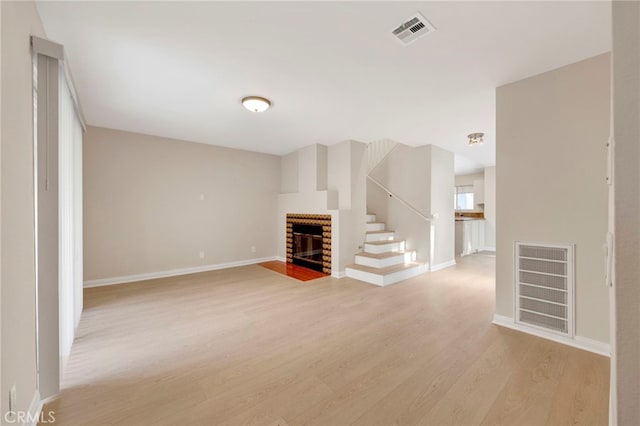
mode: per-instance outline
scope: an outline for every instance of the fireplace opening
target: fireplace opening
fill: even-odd
[[[300,266],[314,269],[328,275],[332,273],[331,255],[332,237],[331,215],[326,215],[287,213],[286,218],[286,259],[287,263],[295,263]],[[294,260],[294,243],[296,246],[296,255]],[[294,239],[294,226],[297,235]]]
[[[323,272],[323,226],[294,224],[292,229],[293,233],[293,250],[292,257],[293,263],[318,271]]]

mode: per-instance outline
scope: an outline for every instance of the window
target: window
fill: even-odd
[[[474,210],[474,188],[471,184],[467,186],[455,186],[455,193],[454,204],[455,210]]]

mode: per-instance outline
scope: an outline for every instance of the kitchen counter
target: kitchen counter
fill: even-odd
[[[482,250],[484,246],[484,232],[485,222],[484,218],[474,217],[457,217],[455,221],[455,254],[463,256],[475,253]]]

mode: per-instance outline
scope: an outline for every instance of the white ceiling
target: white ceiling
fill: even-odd
[[[610,2],[466,2],[39,2],[38,8],[49,38],[64,44],[88,124],[281,155],[312,143],[333,144],[348,138],[366,142],[387,138],[413,146],[435,144],[455,152],[458,174],[495,164],[495,87],[590,57],[610,50]],[[418,10],[437,27],[437,31],[405,47],[390,34],[393,29]],[[263,95],[273,100],[274,107],[263,114],[249,113],[238,102],[245,95]],[[467,146],[466,134],[477,131],[486,132],[484,146]]]

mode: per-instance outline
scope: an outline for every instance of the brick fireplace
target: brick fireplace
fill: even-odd
[[[332,271],[331,260],[331,215],[301,214],[286,214],[286,258],[287,262],[297,264],[317,270],[330,275]]]

